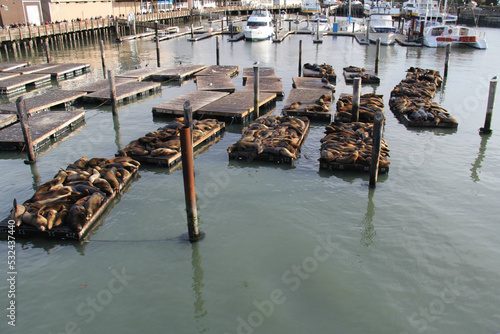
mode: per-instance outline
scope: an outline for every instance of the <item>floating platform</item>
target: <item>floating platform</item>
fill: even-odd
[[[384,116],[384,122],[385,120],[385,114],[383,96],[372,93],[360,95],[360,99],[358,111],[358,118],[359,122],[369,123],[373,123],[375,114],[377,111],[381,112]],[[350,123],[352,119],[353,99],[352,94],[341,94],[337,102],[337,111],[335,115],[334,121],[339,122]]]
[[[330,91],[326,91],[323,89],[291,89],[282,111],[283,115],[298,116],[304,116],[312,120],[330,122],[332,114],[331,110],[333,98],[333,93]],[[325,95],[330,97],[330,101],[325,104],[329,110],[325,112],[313,111],[308,111],[306,107],[315,105],[320,98]],[[297,106],[297,102],[301,104],[296,108],[292,109],[289,108],[293,105]]]
[[[281,78],[273,77],[259,77],[259,92],[273,93],[282,98],[284,95],[283,86]],[[254,77],[248,77],[245,83],[245,91],[249,91],[254,92]]]
[[[232,77],[238,74],[239,66],[225,65],[212,65],[207,67],[201,71],[197,73],[196,72],[196,77],[203,76],[223,75],[227,76]]]
[[[16,122],[17,122],[18,118],[16,114],[0,114],[0,129],[2,129]]]
[[[1,63],[0,64],[0,72],[5,71],[13,70],[19,68],[27,66],[31,63],[27,62],[3,62]]]
[[[95,82],[71,89],[72,91],[81,92],[91,93],[105,89],[109,89],[109,79],[102,79]],[[137,81],[132,78],[127,78],[115,77],[115,85],[117,86],[121,84],[131,82]]]
[[[207,116],[220,119],[236,121],[237,122],[248,122],[254,115],[254,96],[253,92],[245,91],[236,91],[235,93],[225,96],[197,110],[197,116],[202,118]],[[270,93],[260,93],[259,110],[261,115],[263,115],[276,107],[276,94]]]
[[[259,78],[266,77],[276,77],[275,71],[274,68],[270,67],[259,67]],[[243,84],[244,86],[248,77],[253,77],[254,75],[254,71],[253,67],[249,68],[244,68],[242,78],[243,76]]]
[[[282,31],[278,32],[277,36],[271,40],[275,43],[279,43],[281,42],[287,37],[291,34],[293,34],[293,32],[291,31],[280,30]]]
[[[49,68],[45,70],[40,71],[37,73],[44,74],[51,74],[52,78],[56,80],[62,80],[77,76],[90,71],[90,64],[74,63],[69,63],[67,64],[60,64],[54,67]]]
[[[122,79],[126,78],[127,79],[131,79],[137,81],[141,81],[151,79],[153,75],[161,71],[162,71],[162,69],[157,67],[144,67],[146,68],[142,68],[126,71],[119,74],[115,75],[115,79],[119,78]]]
[[[196,82],[198,91],[212,91],[227,92],[232,93],[236,91],[236,88],[232,80],[229,76],[223,75],[215,75],[211,76],[196,76]]]
[[[320,67],[323,66],[327,66],[331,69],[332,73],[328,74],[321,74],[319,67],[317,70],[308,68],[306,68],[306,65],[303,65],[302,72],[303,77],[308,77],[319,78],[326,77],[331,84],[336,84],[337,77],[334,70],[332,69],[330,65],[322,64],[324,65],[316,65]]]
[[[366,34],[362,33],[357,33],[353,34],[353,36],[360,45],[368,45],[370,44],[370,40],[366,37]]]
[[[12,72],[8,71],[10,72],[0,72],[0,80],[8,79],[21,75],[18,73]]]
[[[155,34],[155,32],[144,32],[146,33],[142,33],[133,35],[129,35],[118,38],[116,39],[121,42],[126,41],[138,39],[154,36]]]
[[[26,110],[28,114],[50,109],[51,108],[56,106],[63,105],[66,107],[70,106],[75,100],[85,95],[85,92],[80,92],[61,90],[55,90],[49,92],[28,98],[25,99],[26,106]],[[17,114],[17,108],[15,103],[11,102],[6,104],[0,105],[0,113],[6,113]]]
[[[399,45],[409,47],[422,47],[423,45],[422,43],[414,42],[409,42],[404,38],[398,38],[398,36],[395,40]]]
[[[362,72],[355,72],[345,71],[344,69],[343,73],[345,80],[346,84],[353,84],[354,80],[354,78],[358,77],[362,77],[361,83],[364,84],[379,84],[381,79],[377,76],[376,76],[375,72],[370,70],[366,70]]]
[[[244,33],[242,32],[234,34],[233,33],[233,37],[229,37],[228,40],[228,42],[234,42],[239,41],[244,39]]]
[[[209,38],[221,34],[221,31],[214,31],[212,32],[208,32],[196,35],[187,39],[187,41],[194,42]],[[189,33],[190,35],[190,32]]]
[[[57,138],[66,133],[71,131],[80,123],[84,122],[85,111],[54,111],[50,112],[37,114],[32,115],[29,119],[31,133],[34,149],[37,150],[49,143],[51,138]],[[20,123],[16,123],[0,130],[0,150],[23,150],[25,145],[24,139]]]
[[[295,134],[297,132],[297,128],[293,127],[284,127],[280,126],[281,120],[279,123],[274,121],[274,126],[267,126],[268,129],[263,131],[269,131],[270,128],[275,133],[279,132],[284,134],[276,137],[272,136],[261,140],[260,144],[262,149],[262,153],[257,153],[254,149],[250,150],[238,150],[238,145],[240,141],[228,148],[229,159],[253,161],[254,160],[272,162],[281,164],[285,164],[293,166],[294,162],[300,157],[300,150],[308,134],[310,122],[307,118],[299,118],[304,124],[302,132],[294,146],[293,152],[284,147],[277,146],[276,142],[285,142],[290,139],[292,130]],[[258,119],[253,123],[249,125],[248,130],[253,131],[253,125],[261,126],[266,118],[281,119],[283,123],[290,119],[296,118],[298,117],[286,116],[270,116],[268,117],[262,117]],[[286,153],[274,154],[266,151],[266,149],[285,149]],[[260,129],[256,127],[256,132],[260,132]],[[243,135],[245,137],[245,131]]]
[[[49,63],[51,64],[40,64],[27,66],[7,71],[10,73],[16,73],[25,75],[26,74],[32,74],[48,70],[54,67],[61,65],[62,64],[53,63]]]
[[[326,92],[334,92],[335,90],[335,86],[330,86],[326,84],[328,83],[323,82],[321,78],[307,77],[293,77],[292,79],[294,88],[301,89],[323,90]]]
[[[182,157],[181,151],[167,156],[153,156],[150,154],[146,155],[134,156],[127,152],[127,156],[129,156],[133,159],[144,163],[153,164],[157,166],[162,167],[172,168],[181,161]],[[200,148],[206,144],[215,142],[225,131],[225,122],[219,122],[217,126],[209,131],[206,131],[203,136],[193,141],[193,149],[196,153]]]
[[[150,78],[155,81],[181,80],[185,79],[192,76],[207,67],[206,65],[181,65],[175,67],[164,69],[155,73]]]
[[[80,231],[73,230],[69,225],[64,224],[45,231],[41,231],[35,227],[23,223],[18,227],[14,227],[13,231],[16,238],[19,237],[27,238],[32,237],[43,237],[51,239],[59,239],[84,240],[90,233],[98,227],[104,218],[125,192],[129,189],[131,184],[136,178],[138,173],[138,169],[134,169],[123,181],[119,186],[119,191],[113,191],[113,193],[105,197],[103,202],[97,211],[93,214],[91,219],[85,222]],[[7,218],[0,223],[0,235],[11,235],[8,222],[10,218]]]
[[[157,92],[161,91],[161,83],[151,82],[143,82],[131,81],[116,86],[116,97],[117,103],[122,103],[126,101],[132,100],[139,96],[154,94]],[[111,103],[110,93],[109,88],[105,88],[82,97],[84,101],[98,102],[102,102]]]
[[[0,80],[0,95],[8,95],[17,93],[21,93],[26,92],[27,86],[31,86],[38,87],[44,85],[50,84],[51,80],[51,76],[48,74],[27,74],[25,75],[20,75],[7,79]]]
[[[179,116],[184,116],[184,110],[183,106],[185,101],[189,100],[192,108],[193,116],[197,114],[199,109],[228,95],[229,93],[225,92],[205,91],[193,91],[183,94],[161,104],[153,107],[152,112],[154,116],[170,116],[174,115]]]

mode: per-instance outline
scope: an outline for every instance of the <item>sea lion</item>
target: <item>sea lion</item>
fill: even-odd
[[[98,178],[100,177],[100,174],[94,167],[93,172],[93,173],[88,179],[89,182],[92,183]]]
[[[82,229],[86,221],[86,210],[84,206],[76,204],[72,205],[68,212],[66,219],[66,223],[74,230],[80,232]]]
[[[95,194],[91,195],[89,199],[85,202],[84,207],[86,210],[86,220],[90,220],[95,212],[97,212],[103,202],[105,198],[105,196],[101,193],[93,193]]]
[[[87,166],[90,167],[100,166],[106,163],[107,159],[105,158],[93,158],[88,161]]]
[[[86,192],[88,194],[92,194],[96,192],[100,192],[100,190],[96,187],[87,184],[81,183],[77,183],[79,184],[74,184],[69,187],[75,192],[82,193]]]
[[[89,162],[88,158],[84,157],[83,157],[79,159],[72,164],[73,166],[78,168],[79,169],[85,169],[85,166],[86,168],[88,162]]]
[[[14,220],[16,228],[17,227],[19,227],[21,225],[22,221],[22,216],[26,211],[26,207],[23,205],[18,205],[17,203],[17,199],[14,199],[13,202],[13,207],[11,210],[10,215],[10,219],[13,220]]]
[[[22,216],[22,222],[23,224],[27,224],[35,227],[39,230],[44,232],[47,228],[47,219],[41,215],[39,211],[35,213],[31,213],[27,211],[25,211]]]
[[[58,213],[56,210],[48,210],[44,212],[44,217],[46,218],[47,222],[47,230],[48,230],[52,229],[53,225]]]
[[[151,152],[151,156],[155,156],[153,157],[160,156],[165,156],[172,155],[178,153],[178,151],[172,149],[166,148],[157,148]]]
[[[107,164],[111,164],[118,163],[126,162],[134,165],[137,167],[141,166],[139,165],[141,164],[137,161],[127,156],[118,156],[107,160]]]
[[[53,223],[52,228],[59,226],[65,223],[66,222],[66,218],[68,214],[69,210],[66,208],[65,208],[58,212],[58,213]]]
[[[113,194],[113,190],[109,183],[109,182],[102,178],[98,178],[98,179],[94,181],[93,185],[108,196],[112,195]]]
[[[36,194],[30,199],[26,202],[33,203],[45,204],[59,200],[70,195],[73,191],[72,187],[65,186],[55,190],[50,190],[46,192],[38,194]]]
[[[119,192],[120,186],[120,185],[116,177],[116,173],[117,169],[114,167],[113,167],[109,169],[104,173],[103,177],[115,191]]]

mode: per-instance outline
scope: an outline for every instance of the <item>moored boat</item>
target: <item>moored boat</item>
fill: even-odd
[[[439,25],[437,26],[432,26],[424,29],[423,44],[428,47],[443,47],[448,44],[455,45],[465,45],[479,49],[487,49],[487,44],[484,33],[481,33],[474,28],[462,26],[444,25]]]
[[[260,40],[265,40],[270,38],[274,35],[274,30],[272,17],[269,11],[265,9],[254,9],[251,14],[243,31],[244,33],[245,40],[255,41]]]

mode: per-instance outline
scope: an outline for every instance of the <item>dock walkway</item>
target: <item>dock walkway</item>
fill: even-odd
[[[25,99],[26,107],[28,115],[29,114],[52,108],[53,107],[61,105],[67,106],[72,104],[75,100],[85,95],[85,92],[80,92],[61,90],[54,90],[41,95],[28,98]],[[6,104],[0,105],[0,113],[6,113],[17,114],[17,108],[15,103],[11,102]]]
[[[152,112],[154,116],[180,116],[184,115],[184,111],[183,106],[185,101],[189,100],[192,108],[193,116],[197,116],[198,110],[203,107],[228,95],[229,93],[225,92],[205,91],[191,91],[176,97],[157,106],[153,107]]]

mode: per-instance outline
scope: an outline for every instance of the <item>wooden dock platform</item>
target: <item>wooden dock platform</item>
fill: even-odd
[[[319,78],[326,77],[327,80],[328,78],[329,83],[336,84],[337,76],[335,72],[331,66],[325,64],[321,65],[313,64],[318,68],[316,69],[306,68],[305,64],[302,69],[302,73],[303,77],[308,77]],[[328,73],[322,74],[320,71],[320,67],[322,66],[325,68],[329,68],[331,72],[331,73],[326,74]]]
[[[49,64],[41,64],[33,65],[22,67],[15,69],[9,70],[8,73],[12,73],[23,74],[23,75],[28,74],[33,74],[44,71],[62,64],[51,63]]]
[[[0,80],[0,95],[6,95],[25,92],[28,86],[32,86],[37,87],[45,84],[49,84],[51,80],[51,76],[48,74],[26,74],[17,76],[7,79]]]
[[[332,113],[331,109],[332,107],[333,95],[331,91],[322,89],[305,89],[295,88],[291,89],[282,111],[283,115],[300,116],[305,116],[312,120],[327,122],[331,122]],[[318,104],[318,100],[324,96],[329,96],[330,100],[325,103],[328,109],[327,111],[314,110],[313,107]]]
[[[203,107],[228,95],[229,93],[225,92],[205,91],[191,91],[176,97],[152,108],[152,112],[154,116],[171,116],[173,115],[180,116],[184,115],[184,111],[183,106],[185,101],[189,100],[192,108],[193,116],[197,114],[198,110]]]
[[[178,80],[183,80],[192,76],[207,67],[206,65],[180,65],[174,67],[163,69],[155,73],[151,76],[151,80],[157,81]]]
[[[161,69],[163,68],[153,67],[144,67],[146,68],[142,68],[126,71],[115,75],[116,80],[117,79],[119,78],[124,79],[122,78],[132,79],[136,81],[141,81],[151,79],[153,75],[163,70]]]
[[[10,72],[10,71],[8,72],[0,72],[0,80],[8,79],[21,75],[18,73]]]
[[[359,44],[362,45],[369,45],[370,43],[370,41],[367,37],[366,39],[366,34],[362,33],[356,33],[355,32],[354,37]]]
[[[281,78],[273,77],[259,77],[259,92],[274,93],[281,98],[284,96],[283,86]],[[245,83],[245,91],[249,91],[253,92],[254,88],[254,77],[248,77]]]
[[[280,43],[287,37],[294,32],[290,31],[281,30],[277,35],[276,37],[272,39],[273,43]]]
[[[239,66],[227,65],[212,65],[207,67],[201,71],[197,73],[196,72],[196,77],[203,76],[223,75],[227,76],[232,77],[238,74]]]
[[[17,122],[18,118],[17,115],[13,114],[0,114],[0,129],[2,129],[16,122]]]
[[[75,63],[69,63],[67,64],[60,64],[54,67],[49,68],[38,72],[38,73],[43,74],[51,74],[52,78],[56,80],[62,80],[77,76],[87,72],[91,69],[89,64]]]
[[[219,31],[211,31],[213,32],[208,32],[196,35],[187,39],[187,41],[194,42],[209,38],[214,36],[219,35],[223,32]]]
[[[155,34],[155,32],[147,32],[143,33],[132,35],[123,36],[119,38],[116,39],[121,42],[138,39],[154,36]]]
[[[402,37],[396,37],[395,41],[400,45],[402,46],[409,47],[423,47],[423,45],[422,43],[414,42],[410,42],[406,41],[406,37],[404,36]]]
[[[107,89],[109,90],[109,79],[102,79],[95,82],[71,89],[72,91],[81,92],[92,93],[100,90]],[[127,78],[115,77],[115,82],[116,86],[117,86],[124,83],[137,81],[132,78]]]
[[[146,82],[130,81],[116,86],[116,97],[117,103],[123,103],[123,102],[135,99],[137,96],[141,96],[155,93],[161,91],[161,83],[153,82]],[[111,103],[110,93],[109,88],[106,88],[86,95],[81,98],[85,101],[98,102],[102,102]]]
[[[366,70],[362,72],[353,72],[345,71],[344,69],[343,73],[345,80],[346,84],[353,84],[354,80],[354,78],[359,77],[361,77],[361,83],[364,84],[379,84],[380,82],[380,78],[376,75],[374,71],[368,70]]]
[[[232,80],[229,76],[223,75],[215,75],[211,76],[196,76],[196,82],[198,91],[212,91],[227,92],[232,93],[236,91],[236,88]]]
[[[51,138],[57,138],[70,131],[80,123],[84,121],[85,111],[53,111],[45,113],[35,114],[30,117],[30,126],[33,143],[35,150],[39,149],[49,143]],[[20,123],[15,123],[0,130],[0,150],[22,150],[25,145],[23,134],[21,128]]]
[[[57,106],[61,105],[68,106],[72,104],[75,100],[85,95],[85,92],[80,92],[61,90],[54,90],[43,94],[25,99],[27,112],[28,114],[37,112]],[[17,108],[15,103],[11,102],[6,104],[0,105],[0,113],[10,113],[17,114]]]
[[[244,39],[244,33],[242,32],[238,32],[240,33],[233,34],[233,37],[229,37],[228,40],[228,42],[234,42],[239,41]]]
[[[27,62],[4,62],[0,63],[0,72],[7,71],[23,67],[27,66],[31,63]]]
[[[250,120],[254,115],[254,96],[253,91],[236,91],[235,93],[225,96],[197,110],[197,117],[211,117],[226,120],[235,120],[242,123]],[[276,94],[272,93],[261,93],[260,96],[259,107],[260,115],[263,115],[276,107]]]
[[[259,67],[259,76],[260,78],[265,77],[276,77],[275,71],[273,67]],[[247,68],[243,68],[242,79],[243,77],[243,85],[245,85],[245,83],[248,77],[253,77],[254,75],[254,71],[253,67],[249,67]]]
[[[321,78],[307,77],[292,77],[293,84],[292,85],[294,88],[301,89],[324,90],[326,92],[331,92],[335,90],[334,85],[333,87],[328,85],[326,84],[328,83],[323,82]]]

